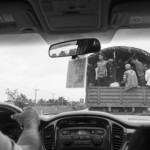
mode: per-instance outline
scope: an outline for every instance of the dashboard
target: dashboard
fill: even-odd
[[[46,150],[74,150],[79,149],[86,150],[90,149],[91,150],[127,150],[128,148],[129,142],[132,135],[140,124],[128,123],[125,121],[120,120],[112,115],[106,113],[98,112],[67,112],[69,113],[60,114],[53,117],[48,120],[51,122],[48,122],[44,125],[42,126],[40,131],[42,139],[43,149]]]
[[[85,150],[127,150],[128,148],[130,139],[132,135],[136,130],[136,128],[143,125],[150,124],[147,120],[147,122],[136,121],[136,122],[127,121],[118,117],[114,115],[102,112],[90,111],[76,111],[74,112],[68,112],[55,115],[50,117],[44,116],[41,117],[41,123],[39,129],[40,134],[42,143],[43,150],[75,150],[80,149]],[[0,111],[0,130],[15,141],[17,141],[22,131],[22,129],[16,121],[10,119],[11,112],[6,109],[4,111]]]
[[[45,149],[47,150],[55,148],[56,150],[71,149],[80,149],[78,148],[87,149],[91,149],[95,150],[100,149],[110,149],[111,138],[111,125],[109,121],[109,120],[104,119],[100,118],[96,118],[88,116],[85,117],[79,116],[71,118],[69,117],[52,122],[42,130],[43,140]],[[49,131],[52,133],[53,137],[49,137],[48,131],[49,132]],[[122,134],[120,138],[123,138]],[[122,130],[121,128],[122,132],[123,134],[123,128]]]

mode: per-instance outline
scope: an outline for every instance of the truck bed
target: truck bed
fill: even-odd
[[[140,87],[131,89],[127,91],[125,91],[124,87],[115,87],[117,88],[111,87],[104,87],[94,86],[90,86],[86,88],[86,105],[90,108],[106,108],[107,110],[110,109],[110,110],[114,108],[123,108],[123,107],[128,109],[131,108],[133,112],[135,110],[133,109],[144,108],[149,108],[150,106],[150,88],[144,87]]]

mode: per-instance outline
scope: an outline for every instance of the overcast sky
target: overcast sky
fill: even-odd
[[[78,100],[81,98],[85,98],[85,89],[66,89],[66,81],[68,62],[70,58],[57,58],[53,59],[48,56],[48,52],[49,46],[42,40],[40,36],[37,37],[41,40],[39,44],[23,45],[22,44],[15,46],[17,45],[5,44],[1,45],[0,50],[0,101],[4,101],[8,99],[5,93],[6,88],[13,90],[18,89],[19,93],[23,93],[29,98],[34,99],[34,90],[32,89],[38,88],[39,90],[37,95],[37,99],[43,98],[46,99],[52,98],[52,94],[53,92],[56,99],[59,96],[63,96],[69,100]],[[133,33],[130,31],[121,31],[116,35],[111,43],[103,45],[102,48],[116,45],[123,46],[130,46],[134,47],[141,48],[148,51],[150,50],[150,35],[150,31],[146,30],[142,30],[138,33],[135,29],[133,38]],[[28,39],[32,41],[33,36],[29,38],[27,35]],[[0,40],[4,38],[3,36],[0,36]],[[122,39],[123,35],[127,40]],[[145,39],[141,38],[147,35]],[[17,40],[21,40],[20,36]]]
[[[23,93],[24,94],[29,98],[34,99],[34,90],[35,88],[39,89],[38,93],[37,94],[37,99],[43,98],[46,99],[52,98],[54,92],[54,97],[56,98],[60,96],[64,96],[66,99],[71,100],[78,100],[85,97],[85,90],[83,89],[66,89],[66,81],[68,62],[71,58],[55,58],[53,59],[48,56],[48,52],[49,46],[43,41],[45,40],[39,39],[41,40],[39,44],[23,45],[24,44],[17,45],[13,43],[14,45],[9,44],[11,45],[6,46],[3,44],[0,49],[0,101],[4,101],[8,99],[5,93],[5,92],[8,87],[11,91],[17,89],[19,93]],[[22,41],[21,37],[16,39]],[[30,39],[34,38],[29,36]]]

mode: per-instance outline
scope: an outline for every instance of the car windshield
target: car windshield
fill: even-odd
[[[57,58],[49,58],[48,53],[49,45],[37,34],[30,36],[30,45],[29,41],[24,43],[24,39],[29,40],[28,35],[22,35],[22,37],[17,38],[11,43],[1,40],[0,57],[0,96],[1,102],[11,103],[22,108],[29,105],[34,107],[42,114],[49,114],[53,115],[65,111],[75,111],[87,109],[90,110],[105,111],[110,113],[131,114],[136,111],[137,114],[149,114],[147,100],[149,99],[150,95],[146,94],[149,87],[146,86],[145,73],[149,66],[150,38],[150,31],[147,29],[136,30],[120,30],[116,33],[111,42],[107,43],[101,43],[102,51],[97,54],[86,55],[84,58],[89,58],[87,62],[86,76],[84,87],[75,87],[67,88],[68,81],[67,77],[68,71],[68,63],[72,61],[71,57]],[[124,73],[126,70],[125,65],[129,64],[131,66],[131,70],[135,71],[136,77],[137,75],[138,85],[132,90],[129,89],[124,99],[122,100],[123,95],[119,95],[125,91],[126,83],[121,83],[124,78]],[[144,77],[144,85],[141,85],[137,69],[133,62],[135,58],[143,65]],[[102,74],[95,71],[99,66],[101,59],[99,55],[102,55],[104,62],[107,62],[107,70],[104,69]],[[124,64],[118,76],[117,70],[119,62]],[[115,61],[116,67],[112,66],[113,70],[115,67],[115,77],[113,77],[113,71],[111,71],[111,62],[113,65]],[[102,79],[104,81],[100,81],[101,75],[102,77],[107,76],[106,82]],[[123,104],[126,99],[129,104],[123,105]],[[143,35],[143,38],[138,38],[138,34]],[[132,107],[132,103],[137,104],[137,107]],[[40,42],[37,43],[34,38],[37,38]],[[8,35],[4,38],[8,40]],[[101,92],[101,94],[97,94],[96,92]],[[0,39],[4,39],[3,35]],[[111,76],[112,81],[109,81]],[[134,101],[139,100],[138,103]],[[113,106],[115,102],[116,107]],[[103,85],[100,83],[104,82]],[[56,43],[58,42],[56,38]],[[108,64],[109,61],[110,67]]]

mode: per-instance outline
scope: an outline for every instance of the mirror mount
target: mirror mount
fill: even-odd
[[[80,57],[78,55],[74,55],[73,57],[72,55],[72,59],[76,59]]]

